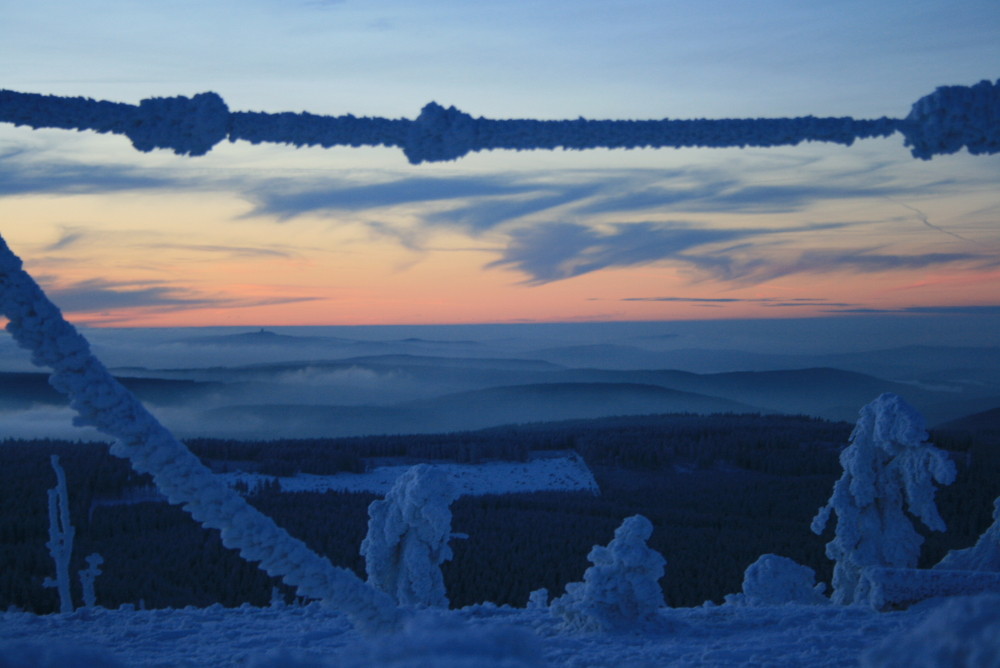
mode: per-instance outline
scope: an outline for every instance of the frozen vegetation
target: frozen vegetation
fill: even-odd
[[[936,484],[950,484],[955,478],[956,468],[946,454],[927,442],[927,434],[922,416],[899,396],[886,393],[864,407],[851,437],[851,445],[840,454],[844,472],[835,485],[830,501],[820,510],[812,524],[813,531],[819,535],[825,528],[833,512],[838,517],[835,537],[827,546],[827,555],[836,562],[833,579],[833,599],[834,603],[849,604],[857,601],[856,590],[863,568],[873,566],[911,568],[916,567],[923,538],[916,531],[907,514],[917,517],[930,529],[944,531],[945,527],[934,502]]]
[[[851,665],[860,660],[871,665],[990,665],[997,653],[998,608],[994,597],[935,599],[943,590],[923,589],[903,612],[878,612],[878,606],[825,605],[809,569],[770,554],[748,568],[742,594],[730,596],[726,605],[682,609],[665,607],[660,581],[666,560],[646,545],[653,526],[641,516],[626,518],[607,547],[594,546],[584,578],[547,606],[539,594],[526,609],[481,605],[449,611],[438,568],[450,555],[450,502],[456,493],[443,472],[419,466],[399,477],[385,499],[371,504],[369,536],[362,548],[369,560],[372,586],[339,574],[342,590],[315,597],[317,572],[299,591],[328,605],[156,610],[94,608],[91,591],[82,610],[43,617],[11,610],[0,616],[5,639],[0,648],[0,666],[242,665],[247,666],[597,666],[628,662],[638,665]],[[927,443],[922,418],[898,397],[884,394],[862,410],[850,444],[841,457],[845,472],[815,523],[819,530],[836,511],[837,531],[829,552],[837,562],[834,603],[852,603],[860,587],[871,604],[874,591],[918,574],[942,582],[960,581],[960,588],[995,580],[998,574],[913,569],[920,542],[903,508],[933,528],[943,528],[934,503],[934,484],[949,482],[955,471],[947,457]],[[12,332],[40,363],[54,367],[53,384],[69,393],[82,419],[119,437],[114,452],[131,455],[169,497],[232,540],[235,526],[212,513],[246,513],[223,482],[205,471],[183,467],[194,456],[164,431],[109,375],[4,247],[0,275],[0,298]],[[294,574],[302,551],[276,530],[239,538],[244,556],[278,565]],[[427,610],[402,619],[398,608],[384,599]],[[94,579],[100,559],[91,559],[83,577]],[[992,544],[984,538],[975,550],[986,556]],[[988,567],[989,557],[974,560]],[[376,635],[358,635],[361,627]]]
[[[823,583],[817,585],[815,581],[815,571],[788,558],[772,554],[765,554],[747,568],[742,587],[742,593],[726,596],[726,604],[748,606],[760,606],[794,604],[826,604],[830,602],[823,594],[825,587]]]
[[[455,490],[445,473],[423,463],[413,467],[399,477],[384,499],[372,502],[369,508],[368,534],[361,545],[361,552],[365,559],[369,583],[392,596],[400,605],[422,607],[447,607],[449,603],[439,565],[454,557],[449,544],[452,537],[450,504],[455,497]]]
[[[486,603],[450,611],[440,568],[451,556],[451,502],[459,493],[443,471],[419,465],[398,476],[384,498],[371,504],[368,536],[362,544],[369,582],[332,564],[283,530],[211,472],[110,375],[0,239],[0,306],[9,331],[37,365],[52,368],[51,385],[68,396],[78,424],[92,426],[116,439],[111,452],[129,460],[137,472],[151,474],[157,488],[206,528],[218,530],[224,544],[297,590],[299,604],[286,606],[277,598],[271,608],[103,609],[95,605],[94,580],[100,574],[101,556],[92,554],[80,576],[85,607],[74,611],[68,588],[73,529],[68,519],[66,481],[56,459],[57,487],[50,493],[50,546],[62,612],[43,616],[12,610],[0,613],[0,667],[231,666],[277,667],[434,666],[780,665],[993,666],[1000,664],[1000,598],[995,594],[956,596],[999,587],[997,521],[973,547],[951,553],[933,570],[916,569],[922,540],[909,516],[937,531],[946,529],[935,504],[936,485],[952,482],[956,469],[946,454],[929,444],[922,417],[898,396],[886,393],[864,407],[842,459],[843,474],[811,527],[820,534],[836,513],[836,530],[826,552],[835,562],[832,600],[826,599],[811,570],[777,555],[765,555],[747,569],[742,593],[729,596],[725,605],[667,608],[660,583],[667,560],[647,545],[654,525],[639,514],[624,519],[608,546],[593,546],[585,575],[549,605],[540,591],[524,609]],[[812,140],[841,142],[901,131],[916,158],[967,149],[974,154],[998,151],[998,86],[986,80],[973,87],[944,87],[917,102],[906,119],[774,119],[699,121],[490,121],[431,103],[415,121],[231,112],[217,94],[144,100],[138,105],[0,91],[0,120],[35,127],[75,128],[126,134],[139,151],[168,148],[180,154],[203,155],[222,139],[283,142],[295,145],[388,145],[401,147],[411,162],[454,159],[472,150],[657,146],[770,146]]]
[[[650,626],[657,618],[658,611],[665,605],[659,579],[663,577],[666,559],[646,545],[654,527],[644,516],[636,515],[625,519],[615,533],[615,538],[605,547],[596,545],[587,556],[592,566],[585,571],[583,581],[566,585],[566,593],[551,603],[552,612],[565,620],[567,627],[580,630],[607,631],[635,630]]]

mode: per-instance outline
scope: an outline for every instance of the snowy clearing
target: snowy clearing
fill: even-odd
[[[460,496],[467,496],[543,491],[588,491],[599,494],[599,489],[591,472],[581,457],[575,453],[568,453],[564,456],[540,458],[525,462],[511,462],[501,461],[478,464],[432,463],[434,467],[446,473]],[[391,489],[397,478],[410,469],[412,465],[381,466],[365,473],[340,473],[332,475],[299,474],[293,477],[279,477],[281,489],[286,492],[322,492],[328,490],[385,494]],[[240,481],[245,482],[251,489],[275,477],[247,472],[218,473],[231,486]]]

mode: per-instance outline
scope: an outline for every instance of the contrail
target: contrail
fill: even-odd
[[[969,240],[956,233],[940,227],[930,222],[928,216],[922,211],[907,204],[889,199],[893,202],[915,213],[920,220],[928,227],[939,232],[946,234],[960,240],[968,242]]]
[[[1000,152],[1000,84],[985,80],[973,86],[945,86],[917,101],[906,118],[855,119],[814,117],[698,120],[572,120],[548,121],[525,119],[499,120],[474,117],[455,108],[429,102],[414,120],[289,113],[231,112],[219,94],[208,92],[189,97],[147,98],[139,105],[0,90],[0,121],[37,128],[64,128],[126,135],[138,151],[168,148],[181,155],[204,155],[221,140],[282,143],[298,146],[387,146],[400,148],[411,163],[454,160],[474,151],[498,149],[511,150],[670,147],[767,147],[817,141],[850,145],[856,140],[902,133],[914,157],[925,159],[966,148],[973,154]]]

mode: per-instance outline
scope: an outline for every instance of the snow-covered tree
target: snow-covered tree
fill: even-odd
[[[625,519],[615,533],[614,539],[606,546],[594,546],[587,558],[593,565],[584,572],[584,581],[566,584],[566,594],[552,601],[551,609],[554,614],[563,617],[567,626],[582,630],[607,631],[637,629],[651,622],[659,609],[665,606],[662,590],[658,581],[663,575],[666,562],[662,555],[647,546],[646,542],[652,534],[653,526],[648,519],[639,514]]]
[[[369,584],[393,596],[400,604],[421,607],[447,607],[449,603],[440,566],[454,556],[450,547],[452,515],[449,506],[456,496],[456,490],[445,473],[426,464],[420,464],[409,469],[399,477],[384,499],[372,502],[369,507],[368,533],[361,546],[361,553],[365,558]]]
[[[47,587],[56,588],[60,599],[60,613],[73,613],[74,607],[71,593],[69,567],[72,554],[75,531],[70,519],[67,484],[65,474],[60,464],[58,455],[51,455],[51,464],[57,479],[56,487],[48,490],[49,538],[46,544],[55,563],[55,578],[46,578],[43,584]]]
[[[724,598],[728,604],[751,606],[781,605],[790,603],[801,604],[822,604],[830,602],[822,593],[825,585],[815,583],[815,571],[788,558],[772,554],[764,554],[746,569],[741,594],[728,595]]]
[[[917,533],[906,513],[912,514],[933,530],[943,531],[946,527],[934,503],[935,483],[950,484],[956,476],[955,466],[943,451],[928,443],[924,420],[918,411],[895,394],[885,393],[863,408],[851,436],[851,444],[841,452],[842,476],[835,484],[831,498],[815,517],[811,529],[818,534],[823,532],[833,512],[838,516],[835,537],[826,547],[827,556],[836,562],[833,577],[833,602],[843,604],[853,603],[861,569],[870,566],[913,568],[917,563],[923,538]]]

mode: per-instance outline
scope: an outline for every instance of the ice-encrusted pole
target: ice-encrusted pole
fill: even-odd
[[[318,599],[344,612],[358,627],[371,631],[398,627],[402,615],[392,598],[361,581],[353,572],[335,566],[290,535],[217,478],[128,391],[109,372],[91,352],[87,341],[62,315],[22,266],[21,262],[0,235],[0,311],[8,320],[6,327],[20,346],[31,351],[33,364],[51,368],[50,384],[70,397],[70,405],[77,413],[73,424],[94,427],[115,439],[110,452],[129,461],[137,472],[151,474],[156,485],[172,504],[180,505],[204,527],[220,530],[223,545],[237,550],[247,561],[256,561],[263,570],[296,588],[301,596]]]
[[[104,562],[103,557],[97,553],[93,553],[85,558],[89,568],[84,569],[79,572],[79,577],[81,584],[83,602],[85,607],[92,608],[96,606],[95,580],[102,572],[100,567]]]
[[[69,568],[75,534],[75,530],[71,523],[68,500],[68,491],[65,473],[60,464],[58,455],[51,455],[51,464],[57,479],[56,487],[48,490],[49,540],[46,544],[55,563],[55,578],[45,578],[43,586],[57,589],[60,600],[60,613],[71,613],[74,609],[71,592]]]

